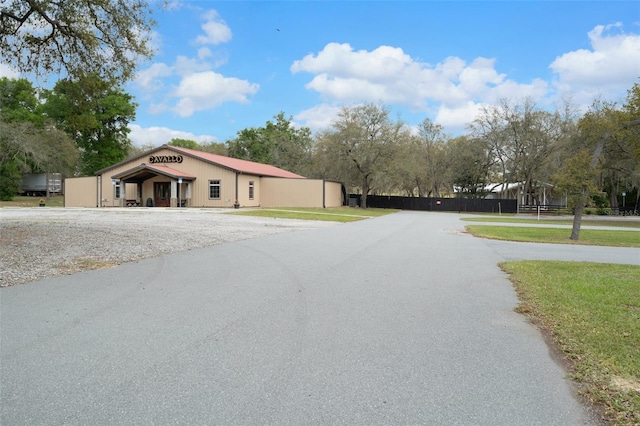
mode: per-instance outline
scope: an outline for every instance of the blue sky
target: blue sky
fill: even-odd
[[[282,111],[298,125],[317,131],[328,127],[341,106],[373,102],[388,105],[393,115],[414,126],[427,117],[443,126],[447,134],[460,134],[482,106],[505,98],[517,101],[528,95],[544,108],[553,108],[568,93],[578,107],[585,108],[598,96],[611,101],[623,100],[627,90],[640,79],[640,3],[636,1],[295,1],[197,1],[175,0],[162,10],[159,4],[154,16],[158,23],[152,38],[158,54],[149,62],[142,64],[136,80],[124,87],[140,104],[130,137],[136,145],[165,143],[174,137],[193,139],[200,142],[224,142],[246,127],[260,127]]]

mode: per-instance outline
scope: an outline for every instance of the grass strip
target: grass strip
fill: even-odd
[[[640,233],[636,231],[626,231],[582,229],[580,233],[580,239],[577,241],[570,240],[571,230],[566,229],[531,227],[498,226],[486,225],[470,225],[465,227],[468,232],[477,237],[511,241],[568,244],[576,244],[605,246],[628,247],[640,247]]]
[[[362,209],[356,208],[343,207],[339,208],[334,208],[324,209],[316,208],[262,209],[234,211],[230,212],[230,214],[265,217],[307,220],[315,220],[345,222],[351,222],[370,218],[377,217],[396,212],[398,210],[382,209]]]
[[[509,274],[519,296],[520,304],[517,310],[530,318],[552,337],[558,347],[566,356],[572,378],[580,383],[580,393],[591,403],[603,408],[604,414],[610,425],[640,425],[640,266],[558,261],[515,261],[502,263],[501,268]]]
[[[531,218],[518,218],[505,216],[507,217],[467,217],[460,219],[464,221],[491,223],[512,223],[535,224],[546,225],[544,224],[562,225],[566,225],[570,226],[574,223],[572,219],[543,219],[539,220]],[[640,228],[640,217],[639,219],[625,220],[604,220],[590,219],[581,221],[583,226],[600,226],[617,227]]]
[[[39,201],[44,198],[45,202],[45,207],[63,207],[64,203],[64,197],[61,195],[53,195],[48,198],[37,196],[18,196],[14,197],[12,201],[0,201],[0,207],[39,207]]]

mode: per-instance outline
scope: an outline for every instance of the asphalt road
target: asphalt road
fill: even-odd
[[[496,265],[499,261],[537,254],[619,261],[622,255],[640,264],[639,251],[591,247],[578,250],[572,247],[502,243],[475,238],[461,233],[464,225],[455,214],[402,212],[384,217],[326,228],[288,233],[220,245],[2,289],[0,293],[1,425],[115,425],[119,424],[296,425],[338,424],[439,425],[592,425],[588,412],[578,403],[562,368],[555,363],[537,329],[513,311],[517,301],[512,285]]]

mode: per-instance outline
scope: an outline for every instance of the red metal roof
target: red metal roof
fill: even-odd
[[[164,148],[185,154],[208,162],[213,163],[238,172],[262,176],[289,178],[303,178],[305,177],[274,166],[251,161],[233,158],[215,154],[169,145],[163,145]]]

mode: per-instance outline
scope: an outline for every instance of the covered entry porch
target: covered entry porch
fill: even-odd
[[[110,177],[114,186],[114,197],[118,199],[121,206],[172,207],[186,207],[190,205],[193,182],[197,177],[164,165],[143,164]]]

